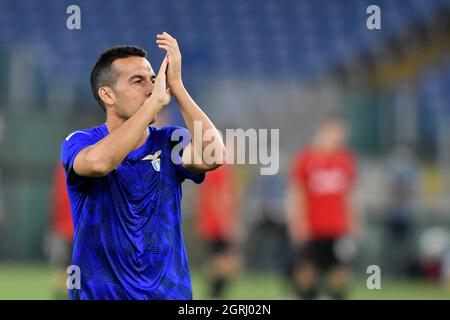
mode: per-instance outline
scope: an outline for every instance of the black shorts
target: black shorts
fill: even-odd
[[[337,254],[336,249],[337,244],[340,239],[338,237],[333,239],[318,239],[310,241],[300,248],[296,248],[294,262],[296,266],[297,266],[303,263],[311,263],[320,271],[327,272],[331,268],[337,266],[344,266],[345,262],[341,260]]]
[[[210,255],[218,255],[228,253],[232,251],[233,250],[233,246],[231,242],[230,241],[222,240],[208,240],[207,243],[208,251]]]

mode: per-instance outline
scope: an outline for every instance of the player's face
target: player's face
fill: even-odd
[[[117,74],[116,83],[113,88],[116,99],[115,102],[115,112],[119,117],[127,119],[134,115],[152,93],[156,76],[148,60],[144,58],[134,56],[115,60],[113,63],[113,67]]]
[[[319,134],[319,140],[321,145],[327,149],[333,150],[341,147],[345,144],[346,134],[346,129],[344,125],[341,121],[337,120],[335,121],[330,121],[325,124],[322,128]]]
[[[330,123],[329,123],[327,127],[326,126],[327,136],[332,146],[332,147],[337,148],[341,147],[345,142],[346,131],[344,125],[339,121],[334,121]]]

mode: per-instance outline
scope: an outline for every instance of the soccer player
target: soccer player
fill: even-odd
[[[100,56],[91,72],[91,87],[94,97],[106,113],[106,122],[94,128],[76,131],[66,138],[62,147],[61,160],[65,169],[75,231],[72,264],[79,267],[78,281],[75,267],[69,293],[71,299],[193,299],[189,268],[181,228],[181,184],[186,178],[200,184],[204,178],[204,172],[218,168],[226,157],[226,151],[221,136],[212,123],[190,96],[183,83],[181,71],[181,54],[176,40],[166,32],[157,35],[156,43],[167,53],[156,76],[143,49],[132,46],[118,46],[109,49]],[[191,136],[180,136],[186,129],[175,127],[154,128],[150,126],[162,108],[169,104],[172,94],[176,100]],[[206,129],[214,142],[215,158],[207,160],[203,151],[210,142],[194,136],[194,122],[201,124],[202,136]],[[184,148],[179,148],[179,141],[183,143]]]
[[[3,198],[3,192],[2,188],[3,184],[2,177],[2,173],[0,170],[0,232],[5,226],[5,220]],[[1,144],[3,139],[4,129],[5,131],[4,125],[5,127],[2,114],[0,112],[0,146]]]
[[[66,269],[71,262],[73,238],[73,228],[70,203],[67,191],[65,173],[63,167],[58,163],[55,170],[53,181],[51,197],[51,215],[47,246],[49,253],[50,262],[58,269],[55,276],[54,293],[54,299],[67,299],[66,280],[67,276]]]
[[[352,188],[355,178],[355,160],[353,154],[344,146],[345,136],[345,126],[340,118],[333,116],[325,121],[320,127],[313,144],[300,152],[295,156],[291,169],[288,212],[288,229],[291,242],[296,252],[294,261],[293,274],[295,287],[298,298],[307,299],[313,299],[318,297],[321,281],[318,280],[323,276],[327,278],[326,288],[330,298],[339,299],[344,299],[349,280],[348,263],[353,250],[350,238],[356,230],[356,220],[351,207],[351,196]]]
[[[228,282],[234,277],[239,270],[240,264],[240,257],[238,252],[240,212],[239,211],[239,194],[234,171],[233,166],[229,165],[223,165],[223,166],[207,175],[204,182],[198,190],[196,223],[198,233],[207,250],[206,265],[210,283],[209,297],[216,299],[223,299]]]

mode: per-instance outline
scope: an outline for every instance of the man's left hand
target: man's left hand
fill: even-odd
[[[168,85],[174,95],[177,89],[183,86],[181,71],[181,66],[182,62],[181,53],[176,39],[166,32],[161,33],[163,34],[158,34],[156,42],[158,45],[158,47],[164,49],[167,53],[168,58],[167,81]]]

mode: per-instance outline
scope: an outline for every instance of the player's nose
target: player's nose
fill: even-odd
[[[147,85],[145,89],[145,93],[147,97],[151,95],[154,87],[154,84],[151,82],[150,81],[148,85]]]

